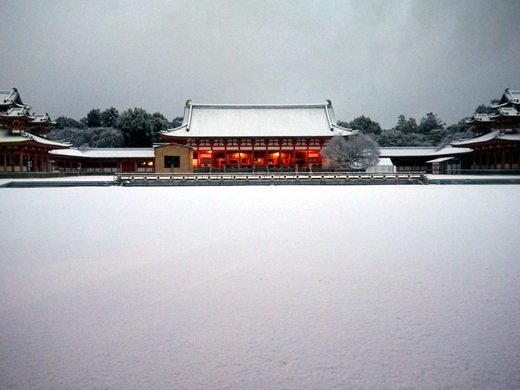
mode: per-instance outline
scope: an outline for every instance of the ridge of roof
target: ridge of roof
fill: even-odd
[[[296,104],[222,104],[200,103],[190,103],[188,106],[207,108],[269,108],[321,108],[330,105],[326,102],[324,103],[318,103]]]
[[[57,141],[53,141],[39,136],[26,131],[22,132],[19,134],[11,134],[10,130],[4,129],[0,129],[0,142],[5,143],[9,143],[28,142],[32,141],[43,145],[47,145],[64,148],[70,148],[71,144]]]
[[[7,97],[4,97],[3,102],[0,102],[0,104],[10,103],[14,103],[17,99],[17,98],[21,101],[19,98],[19,94],[16,88],[12,88],[11,90],[2,90],[0,91],[0,95],[3,95]]]
[[[485,134],[478,137],[477,137],[462,141],[455,141],[450,144],[454,146],[456,147],[459,146],[475,144],[476,143],[480,143],[489,141],[495,138],[500,134],[500,130],[495,130],[493,131]]]
[[[493,108],[497,108],[506,106],[510,104],[520,105],[520,90],[511,90],[510,88],[506,88],[501,98],[497,104],[492,104],[491,107]]]

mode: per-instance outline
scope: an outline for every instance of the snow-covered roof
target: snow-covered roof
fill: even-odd
[[[356,133],[352,130],[337,125],[334,117],[333,108],[328,103],[316,104],[288,105],[236,105],[196,104],[192,103],[185,107],[184,123],[179,127],[160,133],[166,137],[196,138],[201,137],[310,137],[331,136],[339,134],[348,135]]]
[[[0,116],[5,117],[15,118],[22,117],[30,117],[29,108],[31,107],[27,106],[13,106],[8,109],[4,112],[0,112]]]
[[[32,123],[37,124],[41,123],[45,123],[56,124],[56,122],[52,121],[47,113],[43,114],[36,114],[31,117],[33,118],[31,122]]]
[[[437,150],[432,154],[430,155],[435,156],[444,156],[462,154],[469,153],[473,151],[473,149],[469,148],[458,148],[454,147],[451,145],[447,145],[441,149]]]
[[[379,158],[379,160],[377,164],[379,166],[393,166],[392,160],[389,158]]]
[[[493,118],[503,116],[511,116],[516,117],[520,116],[520,112],[518,112],[516,108],[512,107],[499,107],[497,110],[497,114],[495,115],[491,115],[490,118]]]
[[[490,123],[494,122],[493,118],[492,120],[489,114],[483,113],[475,113],[473,117],[466,121],[466,123],[470,124],[481,123]]]
[[[15,105],[24,106],[24,105],[21,100],[20,96],[16,88],[14,88],[10,90],[0,90],[0,107],[8,107],[12,105]]]
[[[454,146],[458,146],[469,145],[479,143],[487,142],[495,138],[500,132],[500,130],[496,130],[478,137],[467,140],[461,141],[456,141],[452,142],[453,147]]]
[[[433,147],[380,147],[380,157],[401,157],[426,156],[430,155],[437,150]]]
[[[473,150],[469,148],[455,148],[450,145],[438,150],[436,147],[380,147],[380,157],[423,157],[451,155],[468,153]]]
[[[494,107],[500,107],[512,104],[516,105],[520,105],[520,90],[512,90],[508,88],[507,88],[501,98],[498,104],[491,106]]]
[[[31,142],[35,142],[42,145],[50,146],[58,148],[69,148],[71,145],[67,143],[59,142],[50,140],[36,135],[28,132],[23,132],[19,134],[11,134],[10,130],[2,129],[0,132],[0,143],[16,143]]]
[[[446,161],[453,159],[455,158],[453,157],[441,157],[439,158],[427,161],[425,162],[428,163],[438,163]]]
[[[90,158],[154,158],[154,148],[83,148],[79,149],[75,148],[64,150],[55,150],[48,152],[51,154],[56,156]]]
[[[496,140],[511,141],[520,142],[520,133],[504,133],[499,130],[496,130],[478,137],[467,140],[455,142],[452,142],[452,145],[456,147],[460,146],[477,144],[484,143],[488,142],[492,140]]]
[[[501,133],[497,138],[501,140],[508,141],[520,141],[520,134],[516,133]]]

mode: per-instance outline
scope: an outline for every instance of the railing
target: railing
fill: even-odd
[[[373,182],[393,184],[406,183],[427,183],[425,172],[419,171],[411,172],[392,172],[370,173],[348,172],[329,172],[307,173],[285,172],[270,173],[266,172],[258,173],[204,173],[170,174],[118,173],[114,175],[114,183],[122,185],[234,185],[261,184],[268,185],[272,184],[277,185],[290,184],[294,185],[301,184],[365,184]]]

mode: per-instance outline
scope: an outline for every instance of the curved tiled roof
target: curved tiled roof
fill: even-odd
[[[497,140],[519,142],[520,140],[520,133],[504,133],[499,130],[496,130],[478,137],[467,140],[455,142],[452,142],[452,145],[456,147],[461,146],[485,143],[493,140]]]
[[[24,106],[24,105],[16,88],[11,89],[13,90],[0,90],[0,108],[2,108],[9,107],[14,105],[19,106]]]
[[[508,88],[507,88],[504,93],[498,104],[494,105],[491,106],[495,108],[513,105],[520,105],[520,90],[512,90]]]
[[[466,123],[470,124],[481,123],[485,123],[487,124],[495,122],[493,121],[495,120],[491,119],[490,115],[485,113],[475,113],[473,117],[468,120],[466,120]]]
[[[69,148],[72,144],[55,141],[50,140],[36,135],[28,132],[23,132],[19,134],[11,134],[10,130],[2,129],[0,131],[0,144],[11,143],[17,143],[34,142],[38,144],[58,148]]]
[[[357,133],[351,129],[341,127],[336,124],[332,107],[327,102],[322,104],[282,105],[231,105],[209,104],[191,104],[186,106],[183,125],[160,133],[166,137],[181,137],[185,138],[214,137],[311,137],[330,136],[342,134],[347,135]]]

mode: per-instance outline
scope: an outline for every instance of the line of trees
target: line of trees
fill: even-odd
[[[370,136],[382,147],[430,146],[442,147],[456,140],[465,139],[473,137],[471,130],[471,126],[466,123],[467,118],[463,118],[455,124],[448,126],[435,114],[431,112],[424,117],[418,123],[415,118],[406,118],[405,115],[400,115],[397,120],[397,124],[393,128],[384,130],[379,123],[372,120],[368,117],[363,116],[356,118],[350,122],[346,122],[338,121],[338,125],[358,130],[362,133]],[[478,113],[493,113],[494,109],[490,106],[483,105],[479,105],[475,112]],[[497,103],[494,99],[491,104]]]
[[[58,117],[54,128],[49,135],[50,139],[69,142],[76,147],[150,147],[155,142],[160,142],[160,131],[181,126],[183,118],[179,116],[170,121],[162,114],[158,112],[151,114],[140,108],[129,109],[121,113],[116,108],[112,107],[103,111],[96,109],[90,110],[85,117],[78,121],[74,119],[63,116]],[[434,146],[441,147],[457,139],[472,138],[470,127],[466,122],[467,118],[461,119],[458,123],[448,126],[435,114],[430,112],[418,122],[413,118],[406,118],[404,114],[399,116],[396,125],[390,129],[382,129],[379,123],[365,116],[358,117],[349,122],[338,121],[338,125],[358,130],[364,135],[368,135],[382,147],[425,146]],[[481,105],[476,108],[476,113],[493,113],[491,106]]]
[[[123,147],[150,147],[155,142],[160,142],[160,131],[180,126],[183,118],[179,116],[170,122],[164,115],[158,112],[150,114],[141,108],[129,109],[121,113],[113,107],[103,110],[97,109],[91,109],[86,116],[79,121],[63,116],[58,117],[54,128],[49,135],[50,139],[69,142],[76,147],[118,148]]]

